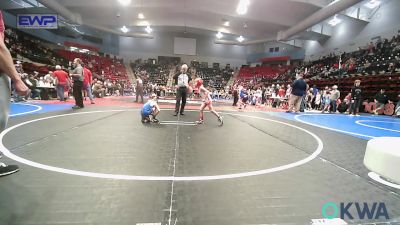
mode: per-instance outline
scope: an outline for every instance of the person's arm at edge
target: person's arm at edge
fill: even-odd
[[[21,79],[20,75],[19,75],[14,66],[12,58],[10,53],[5,44],[3,40],[0,40],[0,71],[5,73],[8,77],[9,76],[14,83],[16,90],[18,94],[24,96],[29,92],[29,88],[25,85]]]

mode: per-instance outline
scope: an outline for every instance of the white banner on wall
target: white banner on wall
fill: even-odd
[[[187,38],[175,37],[174,40],[174,54],[183,55],[196,55],[196,39],[191,38]]]

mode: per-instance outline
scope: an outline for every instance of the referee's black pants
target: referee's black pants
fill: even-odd
[[[181,115],[184,111],[185,105],[186,105],[187,93],[187,88],[185,87],[179,87],[176,94],[176,103],[175,110],[176,114],[181,113]],[[180,107],[180,111],[179,113],[179,109]],[[181,102],[182,99],[182,104]]]
[[[83,86],[83,82],[81,81],[75,80],[73,83],[73,95],[75,99],[75,105],[80,107],[82,108],[84,107],[83,100],[82,92]]]

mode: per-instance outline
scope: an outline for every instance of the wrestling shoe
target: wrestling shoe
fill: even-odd
[[[3,163],[0,163],[0,176],[4,176],[9,175],[18,171],[19,171],[19,167],[16,165],[7,165]]]
[[[197,124],[204,124],[204,121],[203,120],[199,120],[199,121],[194,122]]]
[[[219,124],[220,122],[220,126],[224,125],[223,124],[223,116],[219,116],[218,119]]]
[[[154,123],[160,123],[160,121],[159,120],[154,118],[154,120],[153,118],[151,122]]]
[[[149,123],[151,121],[148,119],[142,119],[141,122],[144,123]]]

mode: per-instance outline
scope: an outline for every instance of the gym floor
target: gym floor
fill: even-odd
[[[326,202],[358,202],[362,203],[384,202],[391,220],[351,220],[347,223],[400,222],[400,189],[382,184],[370,178],[363,162],[367,140],[380,136],[400,136],[400,121],[386,116],[371,116],[351,117],[344,115],[314,114],[310,113],[298,115],[249,109],[238,111],[226,104],[216,104],[224,117],[224,126],[219,126],[216,117],[207,112],[204,125],[193,125],[198,118],[197,104],[190,104],[184,116],[173,117],[172,104],[164,102],[159,119],[163,124],[141,124],[139,113],[139,105],[132,103],[130,97],[102,101],[79,111],[72,111],[69,104],[47,104],[40,102],[13,104],[8,129],[1,134],[0,150],[6,155],[0,160],[9,164],[19,164],[21,172],[0,179],[0,225],[60,224],[133,225],[137,224],[222,225],[278,224],[310,224],[311,220],[323,218],[321,208]]]

